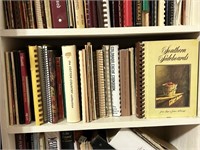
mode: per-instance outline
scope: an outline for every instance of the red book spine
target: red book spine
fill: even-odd
[[[51,13],[52,17],[52,24],[53,28],[67,28],[68,26],[67,16],[66,12],[67,14],[66,5],[66,1],[64,0],[50,0]]]
[[[29,92],[28,89],[28,77],[27,70],[26,61],[26,57],[24,52],[19,52],[20,58],[21,75],[22,77],[22,86],[23,94],[24,108],[25,120],[25,124],[29,124],[31,121],[30,107],[28,93]]]
[[[61,65],[61,61],[60,57],[56,57],[56,75],[57,81],[56,79],[57,83],[57,92],[58,108],[58,117],[59,119],[63,119],[64,117],[64,111],[63,96],[62,81]]]
[[[126,27],[133,26],[133,22],[132,19],[133,21],[132,14],[132,0],[123,0],[123,4],[124,8],[123,11],[124,9],[124,27]]]

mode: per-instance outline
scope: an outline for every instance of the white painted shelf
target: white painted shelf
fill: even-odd
[[[125,117],[117,117],[101,118],[96,120],[89,123],[80,122],[76,123],[69,123],[68,124],[66,120],[61,121],[58,123],[54,124],[48,123],[38,126],[35,125],[35,121],[30,124],[26,125],[17,125],[9,126],[8,129],[8,133],[12,134],[17,133],[24,133],[41,132],[62,131],[79,130],[100,129],[124,128],[126,128],[145,127],[164,126],[168,126],[189,125],[195,125],[200,124],[200,119],[199,117],[193,118],[167,118],[161,119],[163,118],[155,119],[139,119],[134,116],[129,116]]]
[[[113,28],[81,28],[76,29],[76,28],[56,29],[8,29],[0,30],[0,36],[3,37],[16,37],[14,38],[21,37],[78,37],[105,36],[120,36],[141,35],[145,35],[164,34],[191,33],[196,33],[200,31],[200,26],[162,26],[164,27],[158,26],[153,26],[151,27],[133,27]]]

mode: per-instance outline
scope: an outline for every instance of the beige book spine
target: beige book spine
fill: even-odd
[[[19,115],[18,104],[17,89],[16,81],[15,70],[14,55],[13,51],[12,53],[11,51],[11,58],[12,66],[13,80],[13,84],[14,98],[15,104],[16,110],[15,108],[16,112],[16,124],[19,124]]]
[[[50,4],[50,0],[44,0],[45,12],[46,20],[47,24],[47,28],[52,28],[52,24],[51,13]]]
[[[165,1],[163,0],[159,0],[158,3],[158,26],[164,26],[164,20],[165,14],[164,16],[165,12],[165,8],[164,10],[165,6]]]
[[[87,67],[86,66],[87,74],[87,79],[88,91],[89,105],[90,117],[90,121],[97,119],[96,106],[95,91],[94,78],[93,61],[93,55],[92,46],[90,42],[88,42],[86,46],[85,44],[86,59],[86,63]]]
[[[70,122],[79,122],[80,120],[80,115],[79,100],[78,85],[77,66],[76,50],[76,46],[74,45],[70,45],[66,46],[62,46],[63,67],[64,75],[64,91],[66,96],[65,97],[66,107],[67,113],[66,111],[67,117],[67,121]]]
[[[75,15],[76,24],[76,28],[85,28],[85,25],[84,12],[83,0],[74,0]]]
[[[34,2],[35,6],[35,10],[36,18],[37,28],[43,28],[43,25],[42,17],[41,13],[42,15],[41,10],[40,0],[35,0]]]
[[[13,107],[13,100],[14,102],[13,97],[14,99],[13,95],[12,78],[12,73],[10,69],[11,65],[10,52],[5,52],[6,68],[7,85],[8,101],[9,118],[9,123],[10,125],[14,125],[15,123],[15,107]]]
[[[111,117],[112,115],[112,106],[111,95],[111,91],[110,76],[110,60],[109,45],[103,45],[104,60],[105,72],[104,70],[105,75],[104,73],[105,77],[105,87],[106,91],[105,89],[106,93],[105,93],[106,95],[106,106],[107,116]]]
[[[135,87],[135,72],[134,65],[135,59],[134,55],[135,57],[134,52],[134,48],[129,48],[130,56],[130,74],[131,86],[130,84],[131,88],[131,101],[132,115],[136,114],[136,102]]]
[[[104,79],[105,81],[104,75],[104,71],[103,56],[103,51],[101,50],[96,50],[97,67],[97,74],[98,90],[99,102],[100,118],[105,117],[106,117],[106,111],[105,106],[106,108],[105,99],[105,86]]]
[[[81,89],[81,96],[82,100],[81,98],[82,104],[82,118],[83,122],[89,122],[89,112],[88,107],[89,109],[88,104],[87,89],[86,69],[85,56],[85,50],[80,50],[79,53],[79,57],[80,73]]]

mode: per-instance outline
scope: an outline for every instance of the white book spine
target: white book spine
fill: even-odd
[[[165,11],[165,1],[163,0],[159,0],[158,3],[158,26],[164,26]]]
[[[80,115],[79,100],[78,85],[77,66],[76,50],[76,46],[74,45],[71,45],[67,46],[62,46],[63,67],[64,74],[64,91],[66,96],[65,97],[66,106],[67,122],[79,122],[80,120]]]
[[[111,88],[112,100],[113,116],[121,116],[121,107],[120,90],[120,86],[119,69],[119,46],[117,45],[111,45],[110,48],[110,67],[111,73],[110,71],[111,79]]]
[[[104,23],[104,27],[107,27],[108,28],[112,26],[109,24],[111,24],[110,21],[110,15],[109,4],[109,0],[103,0],[103,13]]]

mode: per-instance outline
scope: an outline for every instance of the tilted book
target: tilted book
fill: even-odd
[[[62,46],[63,68],[64,82],[64,89],[65,95],[66,107],[67,121],[70,122],[79,122],[80,120],[80,112],[79,99],[78,84],[77,65],[76,46],[74,45],[65,45],[67,46]]]
[[[194,39],[188,40],[175,40],[153,41],[148,41],[138,42],[136,45],[136,81],[137,113],[138,118],[145,118],[178,117],[195,117],[197,109],[197,95],[198,73],[198,40]]]

